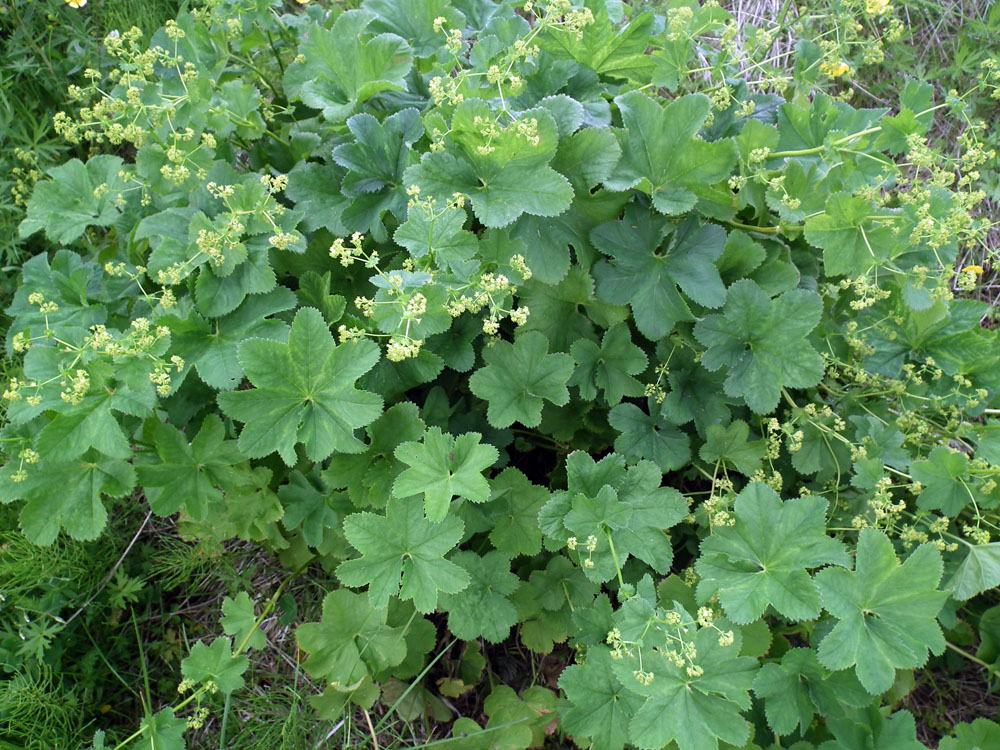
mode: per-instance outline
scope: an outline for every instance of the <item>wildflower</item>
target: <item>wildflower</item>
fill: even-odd
[[[532,273],[526,262],[524,256],[517,254],[511,257],[510,262],[511,267],[521,275],[524,280],[528,280],[532,277]]]
[[[286,250],[296,242],[298,238],[295,234],[283,232],[279,232],[269,238],[269,244],[273,247],[279,250]]]
[[[518,326],[524,325],[527,321],[530,312],[529,308],[525,306],[526,307],[518,307],[511,311],[510,316],[511,320]]]
[[[697,615],[698,623],[703,627],[711,627],[713,622],[713,613],[711,609],[707,607],[703,607],[698,610]]]
[[[427,301],[425,296],[420,293],[416,293],[406,305],[406,312],[405,314],[407,318],[413,318],[419,321],[419,317],[426,312],[426,305]]]
[[[836,78],[845,74],[850,70],[850,66],[845,62],[841,61],[837,63],[833,63],[825,62],[820,65],[820,72],[830,78]]]
[[[75,9],[79,9],[87,5],[87,0],[65,0],[65,3],[71,8]]]
[[[346,342],[361,339],[365,337],[365,333],[362,329],[355,327],[349,328],[345,325],[340,325],[338,328],[338,335],[340,343],[342,344]]]
[[[88,372],[82,369],[78,369],[73,373],[67,373],[66,378],[60,383],[65,389],[59,394],[63,401],[72,405],[79,405],[88,391],[90,386],[90,380]]]
[[[166,35],[171,39],[175,41],[185,37],[185,32],[177,26],[176,21],[172,20],[167,21],[164,31]],[[86,0],[84,0],[85,4]]]
[[[672,42],[683,40],[688,26],[694,17],[694,13],[691,8],[685,7],[671,8],[667,13],[668,32],[667,39]]]
[[[653,674],[649,672],[646,672],[640,669],[632,672],[633,676],[641,685],[647,686],[651,684],[654,678]]]
[[[199,707],[193,716],[188,718],[186,722],[187,728],[197,730],[204,726],[204,724],[209,715],[209,709],[205,707]],[[207,683],[210,693],[214,693],[217,689],[214,682]]]
[[[423,340],[418,340],[393,337],[387,346],[386,355],[389,360],[393,362],[399,362],[411,358],[415,358],[419,355]]]
[[[866,12],[870,15],[882,15],[890,8],[891,0],[866,0],[865,7]]]

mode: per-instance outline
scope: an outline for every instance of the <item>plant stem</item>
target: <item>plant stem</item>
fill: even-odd
[[[987,663],[981,659],[946,640],[946,646],[951,650],[955,652],[971,662],[976,664],[987,670],[991,677],[995,676],[996,672],[996,667]]]

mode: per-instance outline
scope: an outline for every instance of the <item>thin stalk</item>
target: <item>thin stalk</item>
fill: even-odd
[[[996,668],[981,659],[946,640],[946,646],[953,651],[969,661],[987,670],[991,677],[995,676],[996,672]]]

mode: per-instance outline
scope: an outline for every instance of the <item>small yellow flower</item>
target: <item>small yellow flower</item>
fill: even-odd
[[[963,268],[961,272],[966,273],[974,274],[976,276],[981,276],[984,274],[984,270],[982,266],[976,265],[970,265]]]
[[[820,72],[831,78],[836,78],[842,76],[850,70],[850,66],[845,62],[842,61],[837,63],[833,63],[825,62],[820,65]]]
[[[891,0],[866,0],[865,6],[866,12],[870,15],[880,15],[886,12],[889,8],[891,4]]]
[[[308,4],[311,0],[295,0],[298,4],[303,6]]]
[[[87,0],[65,0],[65,3],[70,7],[74,9],[79,9],[83,7],[87,4]]]

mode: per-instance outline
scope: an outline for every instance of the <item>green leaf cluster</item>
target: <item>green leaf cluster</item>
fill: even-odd
[[[38,180],[19,231],[48,248],[22,263],[20,284],[6,309],[0,501],[32,544],[97,539],[124,509],[138,506],[209,546],[238,539],[302,572],[323,592],[322,616],[295,629],[313,705],[325,719],[382,703],[443,718],[457,693],[491,687],[480,717],[458,717],[448,729],[457,748],[536,748],[554,731],[582,748],[763,748],[918,748],[911,714],[893,710],[918,669],[948,666],[941,653],[976,629],[982,663],[995,663],[990,593],[1000,584],[999,340],[986,303],[953,292],[977,284],[983,268],[954,268],[983,234],[968,174],[979,152],[954,160],[921,141],[930,124],[932,93],[910,85],[895,113],[849,105],[804,61],[780,96],[731,59],[733,18],[714,4],[468,0],[365,1],[354,11],[220,0],[126,50],[115,73],[79,90],[83,110],[59,124],[64,137],[89,142],[89,160],[69,159]],[[231,695],[254,677],[245,650],[270,648],[251,598],[242,593],[221,603],[223,636],[192,644],[179,669],[184,682]],[[498,652],[545,655],[562,673],[518,694],[492,661]],[[146,716],[140,734],[163,746],[182,747],[185,720],[167,708]],[[993,742],[995,725],[971,724],[941,747]]]

